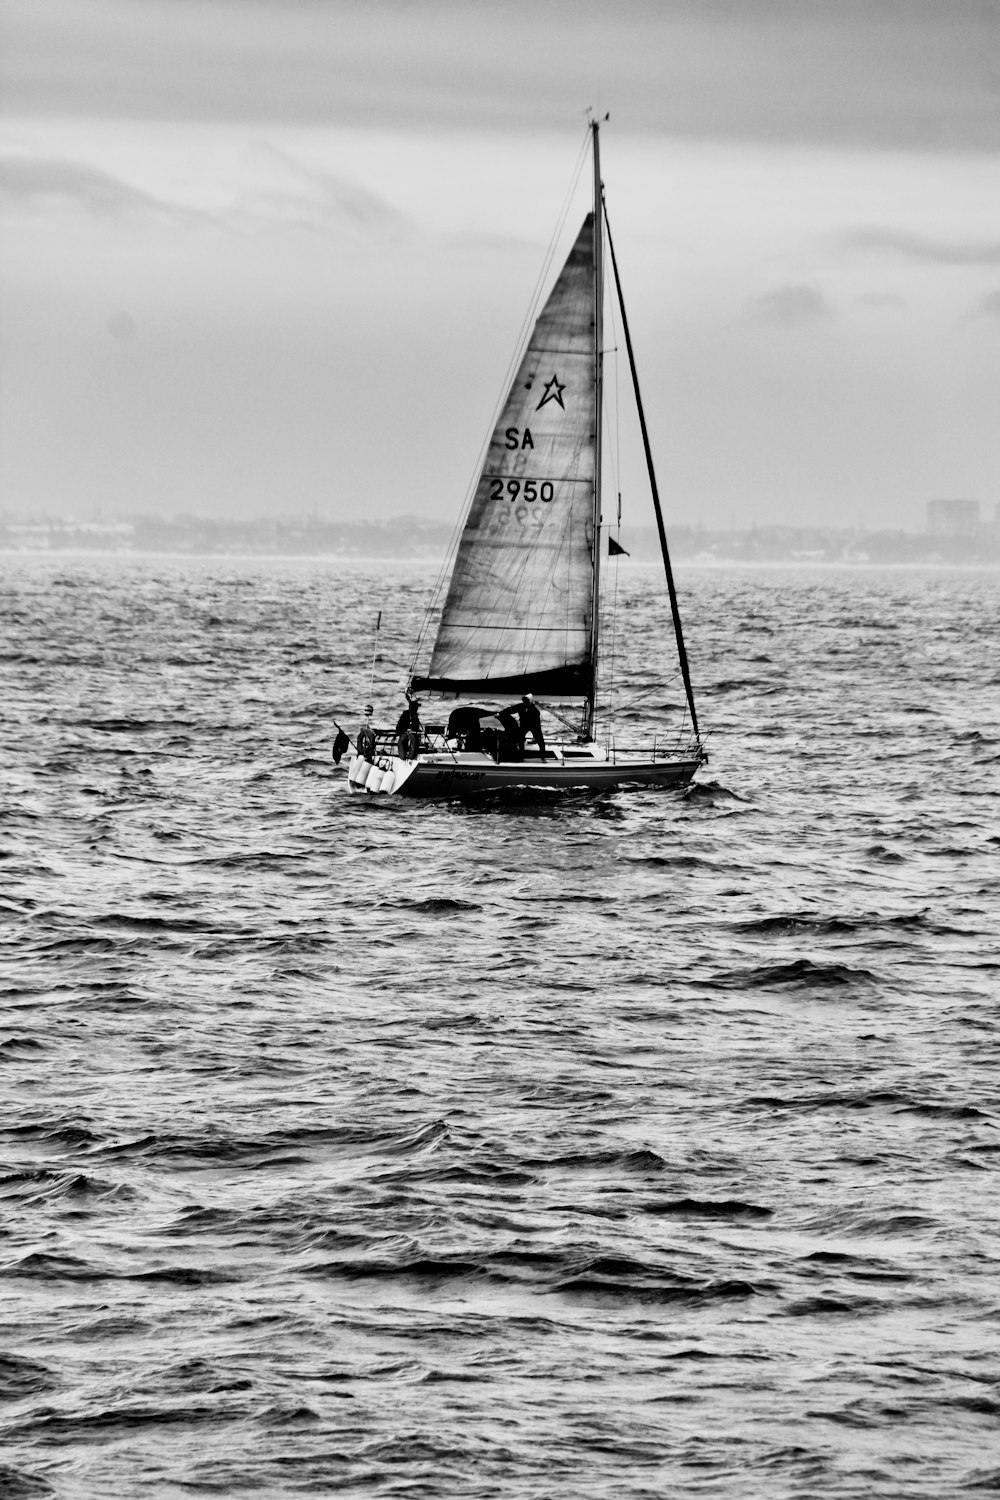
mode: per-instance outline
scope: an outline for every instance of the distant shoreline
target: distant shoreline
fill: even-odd
[[[404,514],[389,521],[327,521],[316,518],[224,520],[181,514],[168,519],[139,517],[87,521],[50,516],[31,518],[0,511],[0,550],[4,555],[133,556],[299,559],[357,565],[415,564],[435,568],[449,558],[457,533],[453,526]],[[859,527],[768,525],[711,530],[701,526],[667,525],[672,562],[683,567],[769,567],[1000,566],[1000,531],[996,523],[979,523],[950,531],[863,530]],[[660,565],[659,537],[653,527],[624,526],[613,533],[627,555],[624,566]]]
[[[0,546],[0,559],[63,560],[83,559],[155,562],[196,562],[328,564],[374,568],[388,565],[440,569],[446,560],[445,556],[373,554],[367,556],[337,553],[201,551],[127,548],[73,547],[37,548]],[[1000,558],[952,559],[938,557],[901,559],[885,558],[800,558],[792,557],[750,558],[735,556],[696,557],[671,555],[674,567],[685,570],[720,571],[738,569],[766,572],[781,570],[812,571],[995,571],[1000,570]],[[658,558],[639,557],[623,560],[622,566],[656,571],[663,566]]]

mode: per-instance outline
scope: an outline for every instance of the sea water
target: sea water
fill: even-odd
[[[0,560],[0,939],[0,1493],[11,1498],[239,1495],[935,1497],[1000,1488],[1000,659],[1000,574],[983,572],[681,569],[678,582],[709,761],[687,795],[628,791],[433,805],[349,794],[328,753],[335,720],[354,733],[369,691],[392,723],[433,570],[414,565],[10,556]],[[682,700],[656,571],[622,566],[607,651],[625,729],[668,727]]]

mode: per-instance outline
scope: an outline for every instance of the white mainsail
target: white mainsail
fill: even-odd
[[[492,437],[459,546],[427,677],[413,679],[414,688],[459,692],[541,692],[563,697],[588,696],[593,684],[594,533],[597,400],[594,214],[589,214],[537,322]]]

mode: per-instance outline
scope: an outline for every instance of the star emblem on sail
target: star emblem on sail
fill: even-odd
[[[560,383],[555,373],[552,378],[545,383],[544,393],[536,408],[538,411],[549,402],[554,401],[565,411],[562,395],[566,387],[565,383]]]

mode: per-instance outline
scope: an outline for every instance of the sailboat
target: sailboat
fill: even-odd
[[[537,318],[496,423],[458,541],[428,667],[421,673],[413,663],[405,692],[409,706],[395,727],[375,727],[370,703],[347,766],[351,790],[410,797],[458,797],[481,792],[686,786],[707,757],[702,744],[670,559],[600,171],[599,121],[589,121],[594,203]],[[602,519],[602,451],[605,260],[610,259],[637,407],[687,709],[679,729],[638,749],[618,742],[612,725],[598,719],[602,637],[601,590],[603,552],[623,553]],[[333,756],[339,762],[350,741],[339,728]],[[541,720],[546,719],[563,727],[560,735],[546,735]]]

